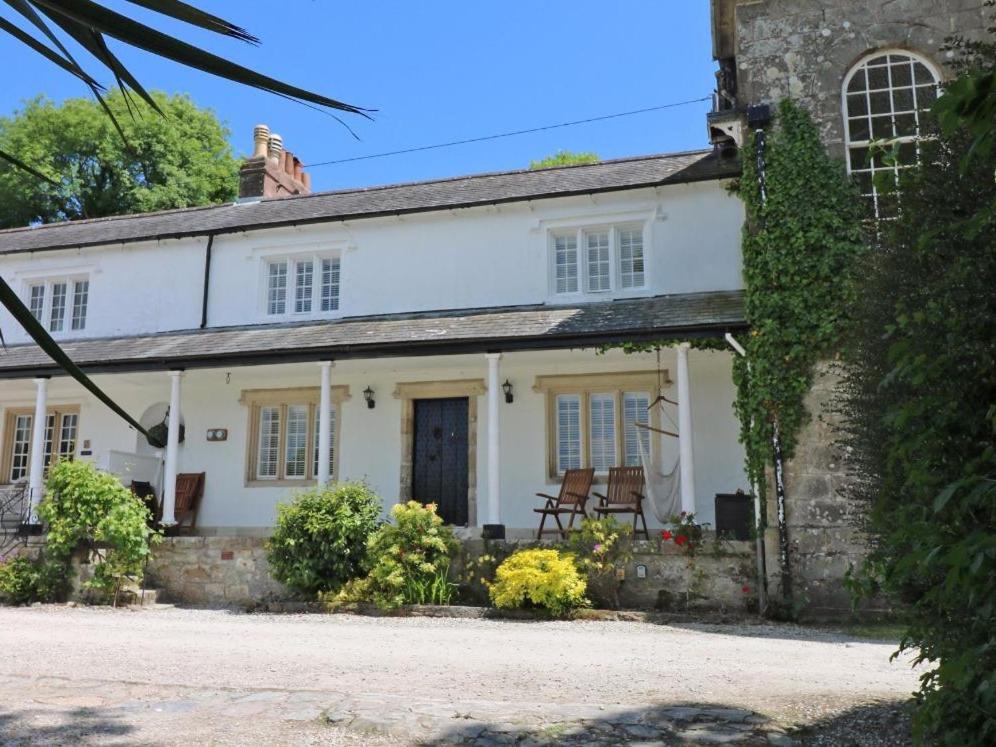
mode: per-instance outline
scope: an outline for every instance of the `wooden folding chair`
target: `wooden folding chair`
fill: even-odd
[[[609,469],[608,482],[605,495],[598,493],[593,493],[599,500],[599,504],[594,510],[601,518],[607,515],[633,513],[633,537],[637,536],[637,517],[642,521],[644,537],[649,540],[649,534],[643,509],[645,482],[644,467],[635,467],[615,467]]]
[[[549,516],[553,517],[557,525],[557,529],[545,530],[549,533],[558,533],[566,539],[567,533],[573,529],[574,520],[578,515],[587,518],[585,509],[594,475],[594,469],[566,469],[561,485],[559,495],[555,497],[544,493],[536,493],[537,496],[546,499],[545,507],[533,509],[542,516],[537,535],[537,539],[542,539],[545,522]],[[568,526],[564,527],[560,519],[560,515],[569,515]]]
[[[199,473],[181,473],[177,475],[176,482],[175,515],[176,523],[168,532],[174,536],[184,530],[191,531],[195,528],[197,515],[204,488],[205,472]]]

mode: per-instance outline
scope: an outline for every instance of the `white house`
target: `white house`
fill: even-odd
[[[0,354],[0,484],[30,481],[36,499],[46,465],[56,456],[92,460],[106,468],[155,482],[169,520],[176,473],[206,473],[197,531],[206,534],[266,534],[274,522],[276,505],[297,489],[325,479],[365,479],[389,503],[406,498],[437,502],[445,519],[471,533],[484,524],[504,525],[511,537],[536,532],[538,492],[555,492],[564,468],[592,465],[601,480],[610,466],[639,463],[648,446],[665,473],[681,453],[682,505],[712,523],[715,495],[748,489],[735,414],[730,352],[664,347],[660,354],[602,351],[603,346],[628,341],[691,340],[744,331],[740,245],[743,205],[725,189],[738,165],[709,151],[637,157],[581,166],[475,175],[434,181],[311,194],[299,163],[263,128],[256,128],[256,154],[242,170],[242,199],[232,204],[0,231],[0,273],[69,354],[103,390],[146,428],[178,412],[166,450],[157,449],[41,352],[5,311],[0,315],[7,346]],[[682,442],[639,427],[637,422],[680,433]],[[679,406],[649,407],[661,391]]]

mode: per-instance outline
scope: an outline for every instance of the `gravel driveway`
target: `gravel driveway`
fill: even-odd
[[[45,606],[29,608],[0,608],[0,732],[3,743],[186,744],[318,744],[507,743],[527,736],[535,743],[648,741],[662,744],[683,742],[790,743],[781,730],[828,719],[862,705],[906,699],[917,683],[907,660],[888,661],[896,646],[786,625],[658,625],[617,622],[530,622],[309,615],[249,615],[225,611],[161,608],[126,610]]]

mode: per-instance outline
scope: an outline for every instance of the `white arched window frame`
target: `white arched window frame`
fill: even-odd
[[[918,163],[921,132],[921,113],[933,104],[940,92],[941,73],[937,66],[922,56],[907,50],[891,49],[875,51],[858,60],[845,76],[842,88],[842,106],[848,172],[855,178],[862,194],[872,200],[876,217],[886,217],[894,212],[884,203],[874,184],[876,173],[888,171],[898,180],[899,169]],[[882,156],[898,143],[898,156],[896,165],[886,164]],[[873,149],[873,144],[884,146]]]

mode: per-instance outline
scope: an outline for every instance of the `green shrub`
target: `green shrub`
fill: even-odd
[[[586,583],[579,573],[572,555],[552,549],[527,549],[516,552],[501,564],[496,571],[496,580],[491,586],[491,599],[497,608],[514,608],[532,607],[545,609],[556,615],[562,615],[587,603],[585,597]]]
[[[452,530],[438,515],[434,504],[422,505],[414,501],[393,506],[391,513],[395,523],[382,525],[371,537],[368,545],[369,571],[366,592],[369,600],[385,610],[404,604],[449,604],[452,600],[456,587],[449,579],[450,564],[459,547]]]
[[[58,600],[65,591],[66,581],[66,564],[49,561],[42,558],[33,559],[23,555],[19,555],[5,560],[0,560],[0,601],[10,604],[21,605],[38,601],[47,602]]]
[[[291,502],[279,505],[276,528],[267,545],[267,556],[272,575],[277,581],[294,590],[308,595],[337,590],[345,583],[361,574],[368,539],[377,526],[381,508],[381,499],[366,485],[359,482],[348,482],[298,493]]]
[[[109,601],[114,599],[125,581],[141,582],[150,544],[160,537],[147,526],[150,516],[147,508],[116,476],[99,471],[90,463],[66,461],[53,465],[46,486],[46,494],[38,508],[39,516],[47,526],[45,557],[51,562],[66,566],[75,551],[87,547],[95,553],[97,560],[93,577],[83,585]]]
[[[621,523],[611,516],[601,519],[583,519],[580,531],[570,534],[565,547],[572,555],[579,570],[587,580],[587,587],[592,600],[598,607],[619,608],[619,592],[622,582],[617,573],[617,569],[624,569],[632,559],[632,527]]]

